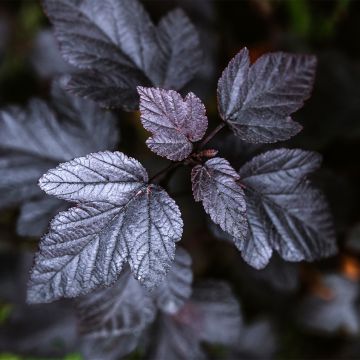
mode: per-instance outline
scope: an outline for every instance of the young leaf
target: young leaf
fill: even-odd
[[[312,330],[333,333],[337,331],[345,331],[351,334],[358,334],[360,330],[360,321],[358,308],[356,301],[359,291],[359,287],[357,283],[341,276],[333,274],[325,276],[322,281],[319,293],[308,295],[303,301],[300,306],[297,318],[302,325]]]
[[[153,133],[153,137],[149,138],[146,142],[150,149],[159,155],[174,161],[179,161],[184,159],[189,156],[193,148],[192,142],[201,140],[206,131],[208,122],[205,112],[205,108],[200,99],[190,92],[183,101],[180,94],[174,91],[152,88],[137,87],[140,97],[140,104],[141,120],[145,129]]]
[[[82,70],[82,71],[67,78],[67,88],[74,93],[97,101],[103,106],[130,109],[136,108],[138,100],[136,89],[137,85],[149,86],[150,84],[178,89],[184,86],[196,72],[200,64],[199,38],[193,26],[183,12],[179,10],[172,12],[162,19],[157,29],[154,25],[139,0],[105,0],[100,3],[96,0],[44,0],[45,10],[55,28],[55,34],[60,44],[60,49],[63,56],[70,64]]]
[[[270,143],[282,140],[286,140],[295,135],[301,130],[301,126],[292,120],[290,115],[302,107],[305,100],[309,98],[313,86],[316,63],[316,57],[308,55],[293,55],[280,52],[263,55],[251,67],[248,50],[244,48],[232,59],[219,80],[218,87],[218,95],[219,111],[222,118],[241,139],[253,143]]]
[[[203,165],[198,165],[194,167],[191,174],[193,194],[196,201],[202,201],[205,210],[210,216],[213,222],[219,225],[225,231],[234,237],[236,245],[239,246],[237,243],[242,241],[246,237],[247,231],[246,207],[244,191],[237,182],[239,176],[227,161],[221,158],[214,158],[209,160]]]
[[[48,193],[69,201],[77,202],[78,206],[61,213],[52,221],[49,232],[42,240],[32,273],[28,295],[28,302],[48,302],[63,297],[74,297],[86,293],[99,286],[110,285],[116,281],[126,262],[128,262],[137,279],[149,288],[157,285],[165,276],[175,253],[175,243],[181,239],[183,225],[180,212],[176,204],[163,189],[155,185],[149,185],[146,171],[139,162],[118,152],[99,152],[62,164],[58,168],[51,170],[40,179],[40,187]]]
[[[157,287],[154,294],[158,308],[165,313],[174,314],[179,311],[186,301],[190,298],[192,290],[191,286],[192,282],[191,259],[190,255],[182,248],[177,248],[175,259],[165,280]]]
[[[50,168],[54,167],[60,162],[69,160],[75,157],[84,155],[92,151],[99,151],[115,147],[119,137],[115,118],[110,112],[105,113],[93,103],[66,94],[56,82],[52,89],[52,97],[53,107],[40,100],[31,100],[25,109],[15,106],[4,109],[0,114],[0,164],[1,174],[0,183],[1,207],[23,204],[20,221],[18,228],[22,235],[37,236],[45,231],[48,223],[52,216],[66,205],[59,203],[59,209],[54,207],[57,200],[46,198],[37,185],[38,179]],[[29,200],[32,205],[26,205]],[[44,217],[40,219],[41,213]]]
[[[83,298],[78,303],[78,308],[80,323],[80,330],[83,340],[83,344],[82,348],[85,356],[90,359],[117,359],[126,355],[133,351],[138,344],[141,335],[148,325],[154,321],[156,309],[151,298],[139,283],[133,278],[129,269],[125,269],[121,274],[118,280],[112,288],[102,289]]]
[[[320,157],[315,153],[299,150],[278,149],[273,151],[269,151],[254,158],[239,170],[241,182],[245,187],[249,228],[249,236],[244,240],[238,242],[243,257],[249,264],[258,269],[265,267],[271,257],[273,250],[277,251],[284,260],[291,261],[299,261],[303,260],[312,261],[319,258],[333,255],[336,251],[335,235],[331,217],[328,206],[324,197],[320,191],[313,189],[306,179],[306,175],[316,169],[320,163]]]

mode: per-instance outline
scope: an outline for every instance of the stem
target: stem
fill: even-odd
[[[153,176],[150,178],[149,182],[151,183],[158,179],[159,178],[160,178],[164,175],[171,170],[175,169],[176,168],[182,164],[182,162],[174,162],[176,163],[171,163],[166,167],[161,170]]]
[[[171,173],[171,171],[184,164],[184,161],[178,161],[180,162],[175,162],[168,165],[168,166],[161,170],[153,176],[151,177],[149,181],[150,183],[160,179],[160,180],[169,173]],[[222,122],[202,141],[198,147],[198,150],[201,150],[218,132],[226,126],[227,125],[223,122]]]
[[[201,142],[199,146],[199,149],[202,149],[217,133],[227,125],[223,122],[222,122]]]

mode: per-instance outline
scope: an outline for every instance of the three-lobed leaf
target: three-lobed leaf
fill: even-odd
[[[202,201],[205,210],[209,215],[214,223],[218,224],[226,232],[234,237],[236,246],[240,246],[238,243],[246,237],[248,228],[246,214],[246,205],[244,191],[238,182],[239,176],[231,166],[228,161],[222,158],[214,158],[205,162],[205,165],[198,165],[194,167],[191,173],[193,194],[196,201]]]
[[[154,287],[164,278],[175,254],[175,243],[181,239],[183,225],[179,209],[173,200],[159,186],[148,184],[146,171],[139,162],[118,152],[99,152],[61,164],[58,168],[51,170],[40,179],[40,185],[43,190],[62,199],[77,202],[79,205],[57,215],[50,225],[49,233],[42,239],[32,272],[28,294],[28,302],[48,302],[63,297],[74,297],[86,293],[98,287],[114,283],[127,262],[135,276],[147,287]]]
[[[259,269],[267,265],[275,249],[284,260],[291,261],[299,261],[303,260],[312,261],[322,257],[332,256],[336,251],[335,235],[328,205],[322,193],[311,186],[306,176],[318,167],[321,159],[316,153],[294,149],[295,150],[279,149],[270,151],[255,157],[241,168],[239,172],[241,182],[245,187],[249,233],[247,238],[239,243],[243,258],[252,266]]]
[[[219,111],[222,118],[230,127],[236,135],[247,142],[260,143],[270,143],[282,140],[286,140],[295,135],[301,130],[301,126],[292,120],[290,115],[302,107],[305,100],[309,98],[312,88],[315,74],[316,60],[315,56],[289,54],[280,52],[263,55],[251,66],[248,50],[244,48],[232,59],[219,80],[217,90]]]
[[[200,65],[201,53],[199,46],[199,38],[196,30],[184,12],[178,9],[169,13],[162,19],[157,28],[153,23],[141,3],[137,0],[105,0],[101,2],[94,0],[43,0],[45,10],[55,28],[55,35],[59,42],[62,55],[70,64],[80,69],[78,73],[70,75],[66,79],[68,89],[75,94],[95,100],[105,107],[118,107],[126,109],[133,109],[137,107],[138,101],[136,86],[141,85],[146,86],[153,85],[167,88],[180,89],[193,77]]]
[[[205,112],[205,108],[200,99],[190,92],[183,101],[180,94],[172,90],[138,87],[138,91],[140,95],[140,104],[141,120],[144,128],[154,134],[146,142],[150,149],[159,155],[174,161],[179,161],[184,159],[189,156],[193,148],[192,142],[201,140],[206,131],[208,122]]]

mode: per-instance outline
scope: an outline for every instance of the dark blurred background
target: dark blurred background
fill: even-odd
[[[288,264],[275,257],[265,270],[255,271],[243,262],[240,255],[232,245],[216,239],[212,234],[202,210],[191,198],[188,170],[181,170],[171,184],[173,195],[181,206],[186,226],[183,243],[192,255],[195,280],[211,277],[224,279],[230,283],[240,301],[245,322],[262,319],[272,326],[267,334],[254,333],[252,347],[262,347],[263,338],[271,337],[271,349],[259,355],[250,350],[244,357],[287,359],[360,359],[360,305],[359,300],[360,256],[360,2],[348,0],[321,1],[281,0],[211,1],[207,0],[147,0],[145,5],[155,21],[175,6],[183,7],[199,30],[205,55],[203,66],[198,76],[187,88],[198,94],[206,104],[211,126],[217,123],[216,86],[217,80],[230,59],[244,46],[248,46],[253,60],[266,52],[279,50],[317,54],[318,66],[313,96],[294,117],[305,127],[303,131],[290,141],[272,146],[298,147],[320,152],[324,159],[322,170],[314,176],[314,181],[325,191],[333,212],[340,252],[336,257],[315,263]],[[0,212],[0,360],[39,359],[81,359],[77,343],[73,315],[67,302],[50,305],[26,306],[24,302],[26,281],[38,239],[19,237],[16,232],[17,207]],[[37,0],[0,0],[0,108],[12,104],[25,104],[32,96],[48,99],[51,78],[67,70],[59,55],[46,18]],[[122,135],[119,149],[143,162],[153,173],[164,164],[150,152],[143,143],[147,136],[134,118],[139,114],[119,112],[119,125]],[[213,144],[222,148],[221,153],[237,168],[251,155],[270,147],[248,146],[225,132]],[[351,284],[352,297],[348,286],[327,283],[326,279],[329,273]],[[222,352],[217,349],[211,349],[215,359]]]

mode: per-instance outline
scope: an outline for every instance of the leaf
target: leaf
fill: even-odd
[[[220,282],[208,281],[195,288],[192,298],[174,315],[168,315],[162,314],[159,319],[155,336],[150,342],[150,359],[159,360],[165,359],[169,360],[192,359],[205,359],[206,355],[200,344],[204,341],[211,344],[221,344],[227,346],[232,346],[239,340],[241,324],[242,323],[239,305],[227,284]]]
[[[273,255],[269,263],[264,269],[260,270],[254,270],[255,274],[257,278],[266,282],[270,285],[273,289],[283,293],[287,293],[294,292],[299,289],[300,277],[300,270],[298,264],[287,262],[282,259],[278,256]]]
[[[47,197],[44,196],[34,200],[25,202],[21,207],[20,214],[17,223],[17,233],[22,236],[41,237],[47,230],[49,225],[49,221],[60,211],[66,210],[68,206],[64,201],[51,197],[47,196]]]
[[[184,359],[195,360],[199,360],[206,359],[206,355],[202,349],[201,345],[196,333],[192,331],[192,329],[178,321],[166,315],[161,315],[158,323],[158,327],[155,338],[150,344],[149,355],[146,357],[151,360],[180,360]]]
[[[245,190],[249,228],[249,235],[247,239],[239,242],[244,260],[257,269],[264,268],[268,262],[274,249],[278,252],[282,258],[288,261],[314,260],[333,255],[337,250],[332,220],[327,203],[322,193],[318,190],[314,189],[306,179],[306,175],[316,169],[320,163],[320,157],[315,153],[299,150],[277,149],[257,156],[242,167],[239,171],[241,182],[245,186]]]
[[[45,11],[55,27],[55,34],[60,44],[61,52],[66,61],[74,66],[84,69],[94,68],[99,70],[103,67],[109,70],[114,70],[121,65],[131,68],[136,66],[143,70],[149,67],[149,63],[154,52],[153,46],[156,41],[155,28],[140,2],[131,0],[104,0],[101,4],[94,0],[43,0]],[[98,57],[101,52],[101,58]]]
[[[11,313],[5,324],[2,324],[0,331],[0,350],[18,354],[33,354],[30,356],[44,359],[50,356],[59,359],[76,349],[78,340],[77,333],[75,312],[69,302],[60,301],[55,303],[38,306],[29,306],[24,301],[24,297],[29,269],[31,268],[33,260],[33,254],[30,248],[27,251],[23,246],[22,249],[18,249],[16,257],[12,257],[11,261],[1,263],[2,283],[0,290],[0,310],[5,303],[11,306]],[[9,358],[4,354],[5,359]],[[7,268],[9,271],[3,270]]]
[[[285,293],[289,292],[293,292],[298,289],[299,283],[299,268],[298,264],[286,262],[276,254],[274,254],[265,268],[260,270],[247,266],[238,269],[238,271],[244,279],[250,282],[260,281],[264,282],[276,291]],[[217,225],[209,221],[209,229],[215,238],[231,243],[233,243],[233,239],[229,234],[224,231]]]
[[[74,70],[74,68],[70,66],[62,58],[56,42],[56,40],[52,31],[48,29],[44,30],[40,30],[35,36],[33,41],[32,48],[30,56],[30,60],[31,64],[38,76],[42,79],[49,79],[60,74],[68,73]]]
[[[138,70],[128,69],[126,71],[120,70],[116,72],[116,76],[113,72],[103,73],[95,70],[83,71],[62,77],[65,89],[74,95],[97,102],[101,107],[108,108],[121,108],[127,111],[137,109],[139,100],[136,91],[136,86],[139,84],[150,85],[150,82]]]
[[[178,207],[165,191],[158,186],[147,184],[147,173],[139,162],[118,152],[98,152],[60,165],[43,176],[39,183],[43,190],[62,199],[77,202],[79,205],[57,215],[51,224],[49,233],[42,239],[32,272],[28,295],[28,302],[48,302],[63,297],[73,297],[84,294],[98,287],[114,284],[127,261],[138,280],[150,288],[158,284],[165,276],[175,253],[175,243],[181,239],[183,225]]]
[[[246,206],[244,191],[237,182],[239,176],[227,161],[221,158],[214,158],[209,160],[203,165],[198,165],[194,167],[191,174],[193,194],[196,201],[202,201],[205,210],[214,223],[218,224],[222,229],[234,237],[236,246],[246,237],[247,231]]]
[[[96,0],[44,0],[45,10],[55,28],[55,34],[60,46],[60,50],[65,60],[82,71],[67,78],[67,88],[73,93],[97,101],[101,105],[107,107],[121,107],[127,110],[136,108],[138,101],[136,86],[140,85],[147,86],[154,85],[178,89],[182,87],[193,77],[200,65],[199,38],[191,22],[182,11],[176,10],[163,17],[157,29],[141,3],[136,0],[105,0],[100,3]]]
[[[193,148],[192,142],[201,140],[205,133],[207,128],[207,120],[205,112],[205,108],[200,99],[190,92],[183,101],[180,94],[174,91],[152,88],[137,87],[140,97],[140,104],[141,120],[145,129],[153,133],[153,137],[149,138],[146,142],[149,148],[159,155],[174,161],[179,161],[184,159],[189,156]]]
[[[192,290],[191,286],[192,282],[191,259],[190,255],[182,248],[178,248],[176,252],[174,263],[172,265],[166,278],[155,290],[154,294],[158,308],[165,313],[174,314],[179,311],[186,301],[190,298]]]
[[[106,202],[109,204],[124,206],[134,194],[138,192],[142,193],[148,179],[147,172],[138,161],[119,152],[106,152],[93,153],[61,164],[56,168],[50,170],[40,178],[39,185],[47,194],[56,196],[61,199],[74,202],[84,202],[85,204],[89,202]]]
[[[161,69],[160,73],[163,77],[159,82],[163,88],[170,89],[182,89],[192,78],[200,67],[202,59],[202,53],[200,49],[200,41],[196,29],[184,12],[180,9],[175,9],[162,18],[158,26],[158,34],[159,48],[162,50],[159,55],[159,64],[155,64],[158,70]]]
[[[304,299],[299,308],[297,318],[300,323],[307,328],[312,330],[333,333],[337,331],[345,331],[351,334],[358,334],[360,330],[360,320],[356,300],[358,296],[359,288],[357,283],[338,275],[331,274],[323,277],[317,293],[310,294]]]
[[[138,344],[142,332],[155,320],[156,309],[151,298],[139,283],[133,278],[129,269],[125,269],[121,274],[117,282],[110,288],[102,289],[83,298],[78,302],[78,308],[80,324],[80,331],[82,335],[84,356],[90,359],[117,359],[126,355],[133,351]]]
[[[69,160],[75,157],[84,155],[92,151],[98,151],[114,148],[118,141],[119,135],[117,130],[115,117],[109,112],[105,113],[94,103],[70,96],[63,91],[58,83],[54,83],[52,90],[52,106],[38,99],[31,100],[25,109],[15,106],[6,108],[0,112],[0,165],[1,173],[0,184],[1,208],[20,204],[24,204],[18,226],[20,233],[24,235],[37,235],[44,230],[45,225],[56,212],[63,208],[63,203],[56,211],[52,208],[54,204],[54,200],[47,201],[37,185],[38,179],[50,168],[54,167],[60,162]],[[27,213],[27,211],[35,211],[35,214]],[[44,206],[43,210],[35,204]],[[40,220],[41,211],[44,217]],[[30,204],[26,205],[29,200]]]
[[[290,115],[302,107],[304,103],[310,96],[314,80],[316,63],[316,57],[308,55],[296,55],[279,52],[262,55],[251,67],[248,50],[244,48],[232,59],[220,78],[218,85],[218,95],[219,111],[222,118],[230,127],[237,136],[246,141],[254,143],[272,143],[277,141],[286,140],[297,134],[301,130],[301,126],[292,120]]]
[[[242,324],[242,318],[239,304],[227,283],[216,281],[207,281],[196,287],[191,301],[197,316],[194,320],[192,326],[196,329],[198,338],[203,341],[213,344],[234,345],[240,340],[240,332]]]
[[[229,360],[232,358],[247,359],[272,359],[277,347],[277,342],[276,333],[274,328],[270,322],[266,320],[260,320],[248,325],[244,325],[241,331],[240,341],[236,344],[233,352],[229,358]]]

